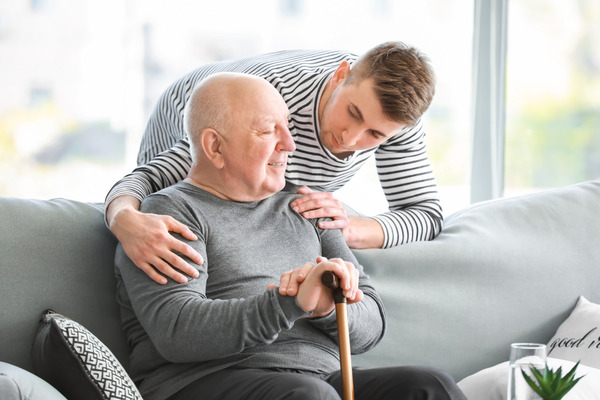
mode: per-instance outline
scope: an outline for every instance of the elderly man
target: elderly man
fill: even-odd
[[[198,276],[181,285],[172,281],[158,285],[131,261],[119,245],[116,256],[119,301],[122,309],[123,323],[130,346],[130,370],[145,399],[340,399],[341,386],[334,305],[330,291],[321,284],[320,277],[324,271],[332,271],[339,277],[344,294],[348,299],[349,331],[353,354],[374,348],[385,332],[385,312],[380,298],[349,249],[340,230],[320,229],[317,221],[304,219],[290,205],[299,195],[284,191],[286,162],[295,145],[287,126],[288,110],[279,93],[264,79],[247,75],[225,73],[206,78],[194,91],[186,109],[185,125],[192,144],[193,164],[186,180],[148,197],[141,205],[142,212],[167,214],[191,227],[198,240],[188,242],[205,259],[201,265],[188,260],[198,272]],[[434,369],[414,367],[395,367],[354,371],[355,392],[358,399],[465,399],[448,374]]]

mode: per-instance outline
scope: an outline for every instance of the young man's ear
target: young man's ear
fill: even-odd
[[[335,71],[331,79],[332,84],[333,88],[335,88],[345,81],[346,77],[347,78],[350,71],[351,66],[350,65],[347,61],[342,61]]]
[[[201,143],[202,149],[207,159],[213,164],[215,168],[219,169],[223,168],[224,164],[224,158],[222,152],[222,141],[223,139],[219,133],[215,130],[211,128],[208,128],[201,132]]]

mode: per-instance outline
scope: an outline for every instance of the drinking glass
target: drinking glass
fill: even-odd
[[[525,371],[530,376],[532,376],[530,370],[532,366],[538,369],[544,369],[546,362],[546,345],[534,343],[511,343],[510,360],[509,364],[510,366],[507,393],[507,400],[529,400],[540,399],[539,395],[534,392],[523,377],[521,371]]]

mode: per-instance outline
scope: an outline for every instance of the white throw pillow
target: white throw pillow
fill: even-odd
[[[468,400],[506,400],[509,369],[508,361],[486,369],[465,378],[458,383],[459,388],[463,391]],[[577,377],[585,375],[562,400],[600,400],[600,370],[579,364],[576,374]],[[560,366],[562,366],[563,375],[575,366],[575,362],[552,358],[548,358],[547,363],[550,368],[555,370]]]
[[[600,368],[600,305],[592,303],[582,296],[580,296],[575,308],[570,315],[559,327],[554,336],[549,342],[547,346],[547,353],[549,357],[558,358],[575,362],[580,361],[581,363],[594,368]]]

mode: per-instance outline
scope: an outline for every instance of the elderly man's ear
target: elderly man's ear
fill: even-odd
[[[202,132],[201,136],[201,140],[202,148],[204,152],[206,159],[210,161],[214,166],[216,168],[221,170],[224,166],[224,157],[222,152],[223,148],[223,137],[215,130],[211,128],[207,128]]]

